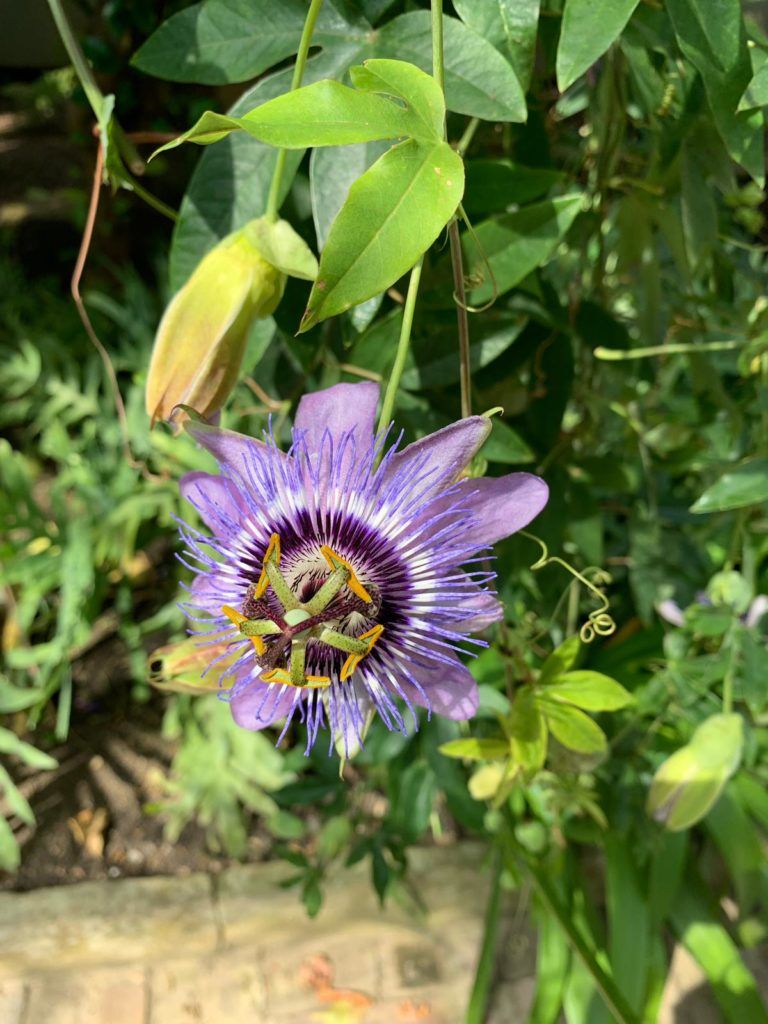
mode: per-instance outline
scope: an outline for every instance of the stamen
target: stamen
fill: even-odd
[[[358,667],[362,660],[369,654],[384,631],[384,625],[378,624],[363,634],[357,639],[363,641],[368,640],[367,649],[361,653],[350,653],[344,663],[340,673],[340,679],[344,681],[351,676]]]
[[[359,580],[354,570],[347,560],[343,558],[336,553],[327,545],[323,545],[320,549],[321,553],[326,560],[332,570],[337,570],[343,567],[349,574],[346,582],[351,591],[367,603],[371,603],[372,599],[370,595]]]

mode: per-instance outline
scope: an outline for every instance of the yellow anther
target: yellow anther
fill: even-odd
[[[354,672],[365,657],[369,654],[384,631],[384,625],[378,624],[357,638],[358,640],[369,641],[368,646],[366,651],[361,653],[352,653],[348,655],[342,667],[339,678],[343,681],[351,677]]]
[[[235,626],[239,627],[243,622],[247,621],[247,617],[232,607],[224,604],[221,609],[222,612]]]
[[[296,685],[291,679],[290,673],[286,669],[276,668],[261,676],[261,681],[271,684],[281,684],[295,687]],[[321,688],[330,686],[331,681],[329,677],[322,676],[306,675],[300,687],[317,688]]]
[[[224,605],[221,610],[226,617],[239,629],[242,624],[249,621],[247,617],[235,609],[228,605]],[[262,638],[258,636],[249,637],[258,655],[265,654],[266,646]]]
[[[279,535],[275,533],[271,537],[266,553],[263,560],[263,567],[254,592],[254,597],[258,599],[263,596],[267,588],[269,581],[266,569],[266,563],[272,560],[279,566],[281,555],[281,549]]]
[[[372,598],[358,578],[354,570],[348,561],[337,554],[328,545],[323,545],[319,550],[332,570],[335,570],[343,566],[349,573],[349,577],[347,581],[347,585],[353,593],[367,603],[371,603]]]

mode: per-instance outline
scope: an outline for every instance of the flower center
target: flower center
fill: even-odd
[[[357,637],[347,635],[338,628],[342,620],[355,612],[370,613],[374,601],[348,562],[325,544],[319,550],[329,569],[326,578],[309,600],[301,601],[280,570],[281,546],[278,534],[273,534],[264,557],[259,581],[250,587],[242,611],[226,605],[221,609],[243,636],[251,640],[262,668],[261,680],[265,682],[298,687],[327,687],[331,685],[331,677],[306,674],[307,646],[311,639],[347,654],[340,672],[342,682],[350,678],[361,662],[370,652],[384,631],[383,625],[378,624]],[[270,587],[280,607],[279,611],[265,596]]]

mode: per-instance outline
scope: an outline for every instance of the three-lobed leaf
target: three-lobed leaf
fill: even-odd
[[[588,755],[603,753],[607,748],[606,736],[600,727],[584,712],[569,704],[564,704],[539,696],[538,705],[552,734],[565,747],[577,753]]]
[[[428,145],[409,140],[392,147],[351,187],[347,200],[333,224],[320,260],[320,266],[301,325],[304,332],[321,320],[347,310],[386,289],[411,268],[437,237],[454,213],[463,193],[464,182],[463,163],[458,155],[445,141]]]

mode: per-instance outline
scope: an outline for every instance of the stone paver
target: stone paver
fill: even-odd
[[[24,894],[0,894],[0,1024],[462,1024],[480,942],[488,876],[478,847],[471,846],[415,851],[409,876],[419,901],[391,899],[383,910],[372,891],[366,865],[341,871],[326,884],[324,904],[316,919],[308,920],[293,890],[277,885],[292,869],[278,863],[230,868],[220,877],[154,878],[91,883]],[[535,934],[522,911],[506,921],[507,933],[488,1024],[517,1024],[525,1020],[533,997],[535,968]],[[686,952],[678,947],[657,1024],[717,1024],[721,1018],[698,967]],[[768,972],[763,950],[753,952],[750,965],[765,988]]]
[[[145,1024],[148,994],[146,972],[142,967],[97,968],[85,971],[63,971],[51,972],[29,980],[28,1001],[20,1024],[112,1024]],[[15,1024],[11,1018],[8,1024]]]

